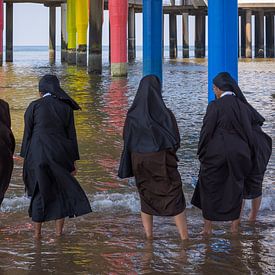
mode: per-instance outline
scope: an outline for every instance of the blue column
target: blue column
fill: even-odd
[[[212,87],[212,79],[220,72],[225,71],[230,73],[234,77],[237,82],[238,78],[238,0],[209,0],[208,3],[208,100],[211,101],[215,99],[215,96]]]
[[[143,0],[143,75],[153,74],[157,75],[162,82],[162,31],[163,17],[162,0]]]

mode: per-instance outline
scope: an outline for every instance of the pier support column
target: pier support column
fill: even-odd
[[[128,0],[109,0],[109,12],[111,28],[111,76],[127,76],[127,30],[128,8]]]
[[[66,20],[67,8],[67,4],[61,4],[61,62],[66,62],[67,60],[67,24]]]
[[[128,14],[128,60],[130,61],[135,59],[136,57],[136,49],[135,32],[135,11],[134,7],[129,7]]]
[[[237,82],[238,76],[238,0],[210,0],[208,3],[208,30],[209,28],[208,41],[209,46],[208,55],[208,100],[211,101],[215,99],[215,96],[213,90],[213,79],[218,73],[228,71]]]
[[[86,0],[77,0],[76,3],[76,18],[77,38],[77,65],[80,66],[87,66],[87,39],[88,17],[88,1]]]
[[[67,60],[68,64],[74,65],[75,63],[76,65],[76,3],[75,1],[77,0],[67,0],[67,29],[68,41]]]
[[[274,15],[272,14],[268,14],[270,15],[266,15],[266,57],[269,58],[273,58],[275,57],[274,52]]]
[[[169,16],[169,42],[170,58],[172,59],[177,58],[177,18],[176,14],[170,13]]]
[[[260,58],[264,58],[264,12],[262,9],[261,11],[257,11],[255,15],[255,57]]]
[[[102,70],[102,34],[103,14],[104,10],[103,9],[103,0],[88,0],[90,1],[89,18],[89,54],[88,71],[91,73],[101,74]]]
[[[189,58],[189,21],[188,17],[189,17],[188,13],[183,13],[182,16],[182,36],[183,34],[182,40],[183,46],[182,50],[183,54],[183,58]]]
[[[241,17],[241,57],[243,58],[245,57],[246,47],[246,14],[242,14]]]
[[[3,0],[0,0],[0,66],[2,66],[3,60],[3,30],[4,26],[3,22],[4,18],[3,5]]]
[[[245,51],[245,57],[248,58],[252,58],[252,11],[250,10],[246,10],[246,12],[245,16],[246,20],[245,25],[246,23],[245,32]]]
[[[143,76],[153,74],[159,77],[162,82],[162,37],[163,15],[162,0],[143,0]]]
[[[12,62],[13,60],[13,3],[6,3],[6,62]]]
[[[195,17],[195,56],[196,58],[200,58],[205,57],[205,15],[203,14],[197,14]]]
[[[49,55],[50,61],[55,61],[56,53],[56,7],[52,6],[50,6],[49,9]]]

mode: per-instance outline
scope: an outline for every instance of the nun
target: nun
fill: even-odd
[[[148,75],[142,79],[132,105],[128,111],[123,131],[124,147],[121,157],[118,175],[121,178],[135,177],[136,185],[139,193],[141,205],[141,217],[147,239],[153,239],[153,216],[167,216],[174,217],[181,239],[184,240],[188,238],[187,226],[185,213],[186,203],[182,188],[181,176],[178,171],[177,166],[178,159],[176,155],[176,152],[180,146],[180,136],[176,120],[172,112],[166,107],[161,94],[161,84],[158,78],[154,75]]]
[[[221,88],[225,86],[229,86],[239,100],[243,102],[248,107],[248,111],[252,127],[252,141],[253,145],[252,150],[252,167],[249,174],[245,180],[244,189],[244,198],[252,201],[251,205],[252,205],[248,220],[252,222],[256,221],[257,215],[261,204],[262,194],[262,185],[264,177],[265,172],[272,152],[272,140],[262,129],[265,119],[262,115],[258,113],[256,109],[251,106],[246,99],[236,81],[232,78],[230,74],[225,72],[226,73],[221,73],[214,79],[214,83],[217,87]]]
[[[244,197],[244,191],[247,177],[251,173],[252,165],[252,159],[253,137],[251,119],[251,115],[249,111],[249,106],[240,99],[239,95],[227,81],[224,81],[223,75],[219,74],[213,81],[214,84],[213,89],[217,99],[209,103],[205,116],[203,120],[203,125],[201,130],[197,153],[200,161],[200,170],[198,180],[191,202],[195,206],[201,209],[204,219],[204,225],[203,234],[212,234],[212,221],[231,221],[231,232],[238,232],[240,214]]]
[[[90,204],[82,188],[74,176],[76,173],[76,161],[79,160],[79,156],[76,132],[74,122],[74,116],[73,111],[80,109],[79,105],[71,98],[70,98],[60,86],[58,78],[54,75],[46,75],[39,81],[39,86],[40,98],[32,102],[27,109],[24,116],[25,122],[24,136],[20,155],[24,158],[23,177],[27,192],[31,199],[29,210],[29,215],[34,223],[35,232],[34,234],[35,238],[40,238],[42,223],[48,221],[55,220],[57,237],[62,235],[65,218],[83,215],[91,212]]]
[[[0,100],[0,207],[2,203],[4,198],[4,197],[9,185],[13,169],[13,156],[15,148],[15,140],[11,128],[11,121],[9,107],[8,103],[1,99]]]

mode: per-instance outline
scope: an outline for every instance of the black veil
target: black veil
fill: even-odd
[[[236,97],[240,99],[243,103],[247,104],[251,110],[253,114],[253,122],[262,126],[265,120],[265,118],[260,114],[258,112],[254,107],[249,104],[241,90],[234,78],[227,72],[220,72],[213,80],[213,82],[220,90],[225,91],[231,91],[235,93]]]
[[[63,101],[69,105],[74,110],[78,110],[81,108],[80,107],[64,90],[60,87],[60,83],[57,77],[54,75],[46,74],[48,75],[44,75],[39,82],[39,92],[43,94],[50,93],[57,98],[62,101]]]

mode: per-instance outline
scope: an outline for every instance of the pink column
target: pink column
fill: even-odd
[[[0,0],[0,66],[2,65],[3,61],[3,30],[4,26],[3,21],[4,14],[3,13],[3,0]]]
[[[128,9],[128,0],[109,0],[109,12],[110,20],[111,42],[111,76],[123,76],[127,75],[127,31]]]

